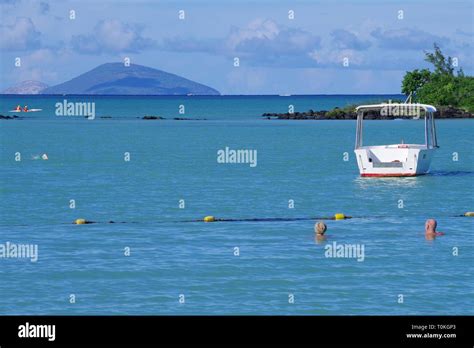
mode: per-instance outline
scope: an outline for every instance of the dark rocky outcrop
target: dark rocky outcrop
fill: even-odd
[[[160,116],[155,116],[147,115],[142,117],[143,120],[163,120],[166,119]]]
[[[460,118],[474,118],[474,113],[468,112],[464,110],[458,108],[447,106],[440,106],[442,107],[437,107],[437,111],[435,114],[435,118],[445,119]]]
[[[337,107],[329,111],[323,110],[319,111],[309,110],[305,112],[283,113],[265,113],[261,116],[269,119],[292,120],[354,120],[357,118],[357,114],[353,108],[347,108],[341,109]],[[474,118],[474,114],[457,108],[447,106],[437,107],[438,110],[435,114],[435,118],[442,119],[473,118]],[[386,115],[382,115],[377,111],[366,111],[365,114],[364,119],[371,120],[391,120],[401,118],[398,116]]]

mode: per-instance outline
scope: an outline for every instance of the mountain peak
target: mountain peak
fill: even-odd
[[[46,89],[41,92],[43,94],[90,94],[113,95],[185,95],[189,94],[200,95],[220,95],[218,91],[210,87],[164,71],[136,64],[131,64],[127,67],[122,63],[104,63],[89,71],[79,76],[61,84]]]

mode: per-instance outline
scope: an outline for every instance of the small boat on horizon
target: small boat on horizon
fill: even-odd
[[[406,177],[426,174],[429,170],[434,151],[439,147],[437,143],[436,129],[433,115],[436,110],[434,106],[423,104],[399,103],[382,103],[384,104],[362,105],[356,108],[357,115],[356,139],[354,152],[355,152],[360,174],[363,177]],[[406,144],[402,142],[401,144],[378,145],[372,146],[363,146],[363,124],[364,112],[374,110],[390,115],[391,110],[395,110],[397,118],[408,110],[408,117],[414,117],[412,110],[416,110],[416,116],[420,117],[420,110],[424,112],[425,144]]]

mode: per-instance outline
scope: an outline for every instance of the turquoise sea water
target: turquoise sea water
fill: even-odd
[[[45,110],[21,120],[0,120],[1,195],[0,200],[0,242],[38,244],[38,261],[0,258],[0,314],[439,314],[474,314],[474,254],[473,219],[456,216],[474,210],[474,120],[440,120],[437,124],[440,147],[433,160],[431,174],[422,177],[382,179],[360,178],[353,153],[355,121],[282,121],[261,119],[261,112],[284,112],[293,103],[297,112],[376,100],[383,96],[221,97],[97,98],[96,115],[111,115],[112,120],[54,116],[54,104],[63,97],[0,97],[0,114],[20,103]],[[386,143],[388,139],[421,140],[423,121],[367,121],[366,132],[372,143]],[[328,221],[327,243],[314,242],[313,220],[214,222],[183,222],[210,215],[227,219],[327,217],[340,212],[355,218],[341,221]],[[257,149],[257,166],[217,163],[218,149]],[[364,245],[365,259],[325,257],[325,246],[334,243]],[[424,221],[432,216],[438,220],[438,229],[447,234],[429,242],[424,239]],[[147,114],[175,117],[204,118],[208,121],[146,121],[135,118]],[[99,222],[87,225],[71,225],[77,217]],[[177,113],[180,104],[186,106],[186,115]],[[34,159],[47,152],[48,161]],[[71,198],[77,202],[74,210],[69,207]],[[179,200],[185,200],[185,209],[179,209]],[[130,247],[131,256],[124,256],[125,247]],[[77,298],[74,304],[69,303],[71,293]],[[130,162],[124,161],[125,152],[130,153]],[[294,200],[294,209],[288,207],[288,200]],[[23,160],[14,161],[18,151]],[[289,294],[294,295],[294,303],[289,303]],[[82,101],[84,97],[64,98]],[[186,303],[178,302],[182,293]],[[241,255],[234,256],[236,246]],[[344,162],[345,151],[350,159]]]
[[[399,95],[340,95],[328,96],[324,95],[310,96],[193,96],[157,96],[153,97],[137,96],[49,96],[34,95],[26,97],[10,95],[12,96],[0,96],[0,114],[6,115],[18,105],[26,105],[30,108],[39,108],[43,111],[29,114],[19,114],[24,117],[33,119],[44,118],[50,118],[56,114],[56,103],[71,102],[95,102],[95,117],[134,118],[150,115],[160,116],[171,119],[176,117],[185,118],[216,120],[227,120],[238,121],[259,119],[262,114],[268,112],[289,112],[289,105],[293,106],[295,112],[303,112],[310,109],[317,110],[329,110],[333,108],[354,104],[388,100],[404,100],[405,96]],[[184,111],[184,114],[180,113],[180,109]],[[184,105],[184,110],[179,107]],[[10,115],[18,115],[11,112]]]

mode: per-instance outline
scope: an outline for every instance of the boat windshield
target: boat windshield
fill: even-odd
[[[364,120],[363,127],[363,146],[385,145],[394,144],[425,144],[424,120],[423,118],[416,120],[404,118],[388,121],[368,120]]]

